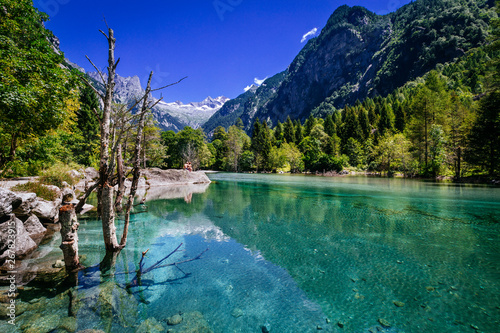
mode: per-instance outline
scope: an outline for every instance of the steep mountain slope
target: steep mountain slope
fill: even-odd
[[[238,118],[241,118],[246,128],[250,128],[257,110],[265,105],[276,93],[278,88],[280,87],[287,72],[284,71],[268,79],[259,87],[253,85],[248,91],[234,99],[230,100],[202,126],[205,132],[211,135],[216,127],[221,126],[228,128],[235,123]]]
[[[195,102],[184,104],[179,101],[169,103],[161,101],[152,109],[152,114],[162,130],[172,130],[176,132],[182,130],[185,126],[189,126],[195,129],[202,125],[216,112],[221,108],[228,99],[228,98],[221,96],[214,99],[210,97],[201,102]],[[144,90],[141,86],[140,80],[137,76],[131,77],[122,77],[117,74],[114,97],[115,102],[130,105],[134,103],[136,98],[144,95]],[[99,83],[102,81],[97,72],[88,72],[87,75],[91,78],[94,85],[102,90],[103,86]],[[107,79],[106,74],[103,79]]]
[[[388,15],[379,16],[362,7],[350,7],[346,5],[338,8],[332,15],[318,37],[309,41],[285,72],[278,74],[284,76],[267,99],[259,98],[259,103],[249,103],[248,91],[235,100],[247,101],[234,109],[230,109],[231,101],[211,118],[204,128],[209,132],[218,125],[232,125],[221,114],[236,114],[244,120],[246,130],[250,131],[253,119],[267,120],[274,124],[287,118],[305,120],[312,112],[317,114],[326,108],[317,108],[324,102],[337,109],[365,98],[380,95],[385,96],[396,88],[434,68],[437,64],[448,62],[464,54],[469,50],[485,43],[489,20],[494,15],[490,8],[494,1],[478,0],[417,0]],[[226,122],[216,122],[222,117]],[[257,90],[253,96],[259,97]]]

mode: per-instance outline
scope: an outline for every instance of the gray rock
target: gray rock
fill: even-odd
[[[22,199],[15,193],[11,191],[1,188],[0,189],[0,218],[10,215],[14,209],[18,208],[21,204],[22,203]]]
[[[89,167],[84,170],[85,175],[85,179],[86,179],[90,181],[95,180],[99,176],[98,172],[95,168]]]
[[[37,244],[33,241],[26,230],[22,221],[16,218],[15,214],[11,214],[10,218],[7,222],[0,224],[0,263],[2,263],[9,258],[12,253],[14,253],[16,259],[21,259],[23,258],[37,248]],[[15,238],[9,237],[10,234],[11,236],[14,229],[15,231]]]
[[[54,192],[55,193],[57,198],[61,198],[62,196],[62,192],[60,188],[54,185],[48,185],[42,184],[42,186]]]
[[[170,325],[177,325],[181,323],[183,319],[179,314],[177,314],[167,319],[167,324]]]
[[[244,315],[243,309],[242,311],[240,308],[235,308],[231,313],[232,316],[236,318],[238,318]]]
[[[35,204],[36,200],[37,197],[35,193],[17,193],[18,196],[21,197],[22,201],[21,205],[17,208],[13,210],[13,213],[18,217],[20,217],[29,216],[29,215]]]
[[[61,193],[63,202],[71,202],[74,198],[75,200],[76,196],[74,190],[68,185],[61,189]]]
[[[33,209],[32,209],[31,213],[35,215],[43,222],[48,222],[53,223],[58,221],[59,211],[59,206],[61,202],[60,199],[53,202],[38,198]]]
[[[24,226],[30,237],[31,237],[38,245],[41,240],[45,234],[47,230],[42,224],[36,215],[32,215],[24,222]]]

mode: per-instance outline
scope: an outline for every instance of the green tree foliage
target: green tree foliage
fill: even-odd
[[[284,140],[288,143],[292,143],[296,142],[295,129],[294,125],[289,116],[288,116],[286,121],[284,124],[283,132],[283,136]]]
[[[80,107],[76,114],[77,114],[76,127],[74,130],[74,141],[72,145],[72,150],[75,162],[87,166],[97,166],[98,160],[99,136],[99,122],[94,112],[98,112],[99,108],[99,103],[94,91],[85,85],[80,92]]]
[[[480,167],[481,170],[485,170],[491,177],[500,173],[500,129],[500,92],[496,91],[489,94],[480,101],[480,105],[477,113],[477,117],[472,129],[469,141],[468,161]]]
[[[67,101],[75,97],[70,93],[74,85],[70,72],[62,67],[64,57],[60,52],[56,52],[50,41],[53,37],[52,33],[44,28],[43,23],[48,17],[34,8],[32,2],[27,0],[4,0],[0,9],[0,130],[1,134],[0,165],[15,159],[18,147],[31,138],[41,136],[62,124],[67,116]]]
[[[243,166],[245,169],[248,168],[248,161],[249,157],[248,154],[241,156],[244,152],[245,147],[249,147],[250,139],[246,133],[240,128],[234,125],[229,128],[227,137],[228,137],[225,143],[226,149],[225,163],[227,170],[236,172],[241,171],[240,165],[243,161]],[[244,159],[242,162],[242,158]]]

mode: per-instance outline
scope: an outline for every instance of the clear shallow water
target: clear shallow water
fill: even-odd
[[[147,213],[134,215],[127,247],[118,257],[115,276],[103,276],[99,270],[81,272],[78,286],[72,297],[89,306],[80,306],[75,310],[77,329],[96,328],[114,332],[134,332],[141,322],[154,318],[167,328],[166,319],[180,311],[187,317],[193,313],[198,314],[198,326],[209,327],[215,332],[261,332],[264,325],[272,332],[317,332],[319,325],[324,331],[367,332],[378,329],[390,332],[497,332],[500,321],[500,190],[496,188],[443,184],[397,179],[362,178],[330,178],[302,176],[213,174],[209,176],[214,181],[204,193],[195,193],[188,198],[149,201]],[[132,279],[143,251],[149,248],[145,266],[151,265],[169,253],[181,242],[185,251],[173,254],[171,262],[192,258],[209,247],[202,259],[180,265],[187,276],[174,267],[154,270],[143,277],[150,286],[132,289],[132,294],[125,292],[124,285]],[[85,266],[99,264],[103,253],[100,223],[91,220],[80,222],[80,253],[86,255]],[[19,319],[19,326],[51,306],[38,306],[34,303]],[[60,322],[68,311],[65,307],[69,301],[63,296],[51,314],[58,313]],[[176,332],[188,331],[187,327],[175,326]],[[387,321],[391,327],[381,327],[380,319]],[[47,301],[57,304],[57,296]]]

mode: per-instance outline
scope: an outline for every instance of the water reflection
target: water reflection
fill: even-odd
[[[499,324],[500,286],[500,229],[500,192],[484,187],[459,187],[402,180],[358,178],[329,178],[294,176],[216,174],[210,176],[217,181],[208,186],[200,186],[148,193],[147,212],[133,215],[128,245],[117,259],[114,276],[103,276],[98,272],[86,272],[80,289],[72,296],[89,306],[77,309],[77,329],[103,329],[107,331],[134,332],[142,323],[166,325],[167,319],[180,311],[185,314],[185,322],[194,323],[204,332],[254,332],[260,332],[264,326],[274,332],[317,332],[319,327],[326,331],[364,332],[381,330],[389,332],[458,332],[471,330],[472,325],[485,332],[495,332]],[[132,279],[143,251],[150,249],[146,258],[148,266],[159,260],[181,243],[185,251],[172,258],[175,262],[192,257],[209,247],[202,260],[187,263],[182,269],[190,275],[181,281],[172,282],[179,275],[174,267],[159,270],[146,277],[150,286],[138,294],[123,293],[121,286]],[[80,253],[85,254],[84,264],[89,266],[99,262],[104,252],[99,221],[86,220],[80,226]],[[52,299],[53,306],[42,303],[49,310],[61,305]],[[37,312],[31,309],[24,318],[25,322]],[[392,326],[383,328],[381,322]]]

